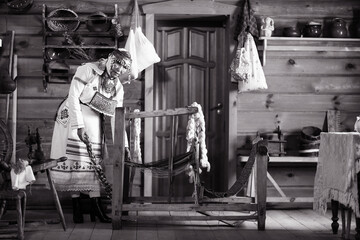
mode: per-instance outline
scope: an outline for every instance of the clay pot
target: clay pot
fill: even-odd
[[[301,34],[300,30],[296,27],[286,27],[285,29],[284,27],[283,34],[286,37],[300,37],[301,35]]]
[[[99,11],[99,12],[94,13],[89,16],[89,20],[86,21],[86,26],[89,31],[94,32],[100,32],[105,31],[103,32],[109,31],[109,30],[111,26],[111,22],[108,18],[107,20],[107,15],[104,13]]]
[[[304,37],[320,37],[322,33],[322,25],[319,23],[315,23],[311,22],[304,26],[303,33]]]
[[[336,38],[343,38],[348,36],[347,30],[346,23],[342,18],[335,18],[332,20],[331,33],[331,37]]]

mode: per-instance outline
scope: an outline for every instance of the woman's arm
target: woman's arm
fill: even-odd
[[[71,128],[75,129],[84,128],[84,122],[81,110],[80,101],[79,99],[82,92],[87,82],[88,82],[92,72],[91,68],[85,65],[83,65],[78,67],[76,72],[72,80],[69,91],[68,98],[70,117],[70,123]]]

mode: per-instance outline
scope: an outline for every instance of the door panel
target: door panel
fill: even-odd
[[[154,96],[154,109],[166,109],[187,106],[194,102],[201,104],[206,122],[208,158],[212,166],[211,172],[207,174],[203,172],[202,177],[207,187],[220,191],[221,181],[226,181],[221,174],[225,160],[221,158],[225,151],[224,115],[221,110],[213,109],[219,103],[224,103],[224,80],[225,69],[223,56],[225,36],[225,29],[216,24],[212,27],[210,22],[207,27],[199,27],[188,21],[182,23],[178,20],[175,27],[172,21],[163,22],[156,27],[156,45],[157,51],[162,61],[155,65]],[[162,159],[168,157],[170,123],[157,118],[154,122],[155,137],[154,142],[155,149],[154,154],[155,159]],[[191,196],[193,189],[193,185],[189,183],[186,174],[181,174],[175,177],[174,196]],[[177,143],[177,154],[186,152],[186,138],[185,134],[187,122],[187,116],[179,118],[179,135]],[[158,194],[167,196],[168,192],[167,180],[159,180]]]

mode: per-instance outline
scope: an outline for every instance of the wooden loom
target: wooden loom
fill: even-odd
[[[268,157],[268,142],[265,140],[259,140],[253,147],[252,154],[255,161],[255,178],[256,194],[255,198],[247,197],[239,197],[235,195],[239,192],[232,191],[238,183],[238,181],[227,191],[237,193],[233,195],[222,194],[222,197],[204,197],[202,193],[203,190],[200,184],[196,184],[194,188],[195,198],[192,203],[188,202],[177,202],[169,196],[165,200],[158,197],[136,197],[126,198],[127,192],[127,180],[128,176],[125,172],[125,152],[124,145],[125,141],[126,121],[136,118],[147,118],[164,117],[171,118],[170,142],[171,146],[169,150],[169,177],[173,168],[173,162],[175,157],[175,142],[177,131],[177,124],[179,115],[190,115],[197,112],[197,108],[188,107],[166,110],[161,110],[150,112],[137,112],[127,113],[124,108],[116,108],[114,151],[113,168],[113,180],[112,215],[112,227],[115,231],[122,228],[122,220],[149,220],[153,221],[162,220],[219,220],[229,225],[228,221],[236,221],[252,219],[257,221],[259,230],[265,230],[266,204],[266,186],[267,181],[266,177]],[[138,212],[143,211],[193,211],[202,214],[187,216],[157,216],[133,214],[128,214],[124,215],[123,212],[130,212],[132,211]],[[198,179],[199,169],[199,147],[196,145],[194,154],[195,158],[195,173]],[[209,211],[217,211],[221,212],[232,211],[231,215],[220,214],[216,215],[209,214]],[[168,182],[172,182],[170,177]]]

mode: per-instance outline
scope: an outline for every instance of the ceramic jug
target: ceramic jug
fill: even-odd
[[[345,20],[344,20],[341,18],[335,18],[332,20],[331,33],[331,37],[338,38],[342,38],[347,37],[347,28]]]
[[[301,35],[301,34],[300,30],[296,27],[287,27],[283,29],[283,35],[286,37],[300,37]]]
[[[303,33],[304,37],[320,37],[322,33],[322,28],[321,30],[322,25],[319,23],[314,22],[310,22],[304,26]]]

